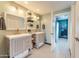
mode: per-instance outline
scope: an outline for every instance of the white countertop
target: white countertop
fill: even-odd
[[[25,36],[31,36],[33,34],[25,33],[23,34],[16,34],[10,35],[6,35],[6,37],[11,39],[12,38],[20,37]]]
[[[10,38],[15,38],[25,36],[32,36],[32,34],[41,34],[45,32],[36,32],[34,33],[28,33],[18,34],[6,35],[6,37],[12,39]]]
[[[45,32],[33,32],[35,33],[31,33],[34,34],[40,34]]]

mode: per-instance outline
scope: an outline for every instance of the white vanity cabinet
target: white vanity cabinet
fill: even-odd
[[[18,34],[14,35],[6,35],[7,40],[6,38],[7,42],[7,44],[8,54],[10,58],[14,58],[27,57],[25,56],[29,55],[30,51],[31,53],[32,45],[32,39],[31,41],[32,37],[31,39],[31,34]]]
[[[44,32],[36,32],[35,35],[36,39],[35,40],[35,47],[38,48],[42,46],[43,45],[44,45],[45,40],[44,42],[45,38],[45,36]]]

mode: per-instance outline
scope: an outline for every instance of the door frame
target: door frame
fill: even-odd
[[[70,11],[62,12],[61,13],[53,14],[53,16],[51,16],[51,30],[52,32],[51,33],[53,33],[53,35],[51,35],[51,41],[53,41],[53,42],[51,42],[52,45],[53,46],[53,50],[56,47],[56,43],[55,40],[56,40],[56,32],[55,31],[56,31],[55,26],[56,25],[56,16],[65,15],[67,14],[68,15],[68,46],[69,46],[69,43],[71,43],[69,42],[69,33],[71,33],[69,32],[70,29],[69,29],[70,26],[69,26],[69,22],[70,22],[70,16],[69,15],[70,15]],[[54,36],[52,37],[52,36]],[[54,37],[54,38],[53,37]],[[53,38],[53,39],[52,39]]]

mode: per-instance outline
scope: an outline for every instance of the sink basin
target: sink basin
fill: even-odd
[[[23,33],[14,33],[14,35],[21,34]]]

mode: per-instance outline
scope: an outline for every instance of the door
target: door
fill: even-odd
[[[75,38],[75,57],[79,58],[79,2],[77,2],[76,5],[76,11],[75,9],[76,14],[76,18],[75,21],[76,19],[75,25],[76,29],[75,27],[75,35],[76,33]]]
[[[51,34],[50,32],[51,38],[51,49],[53,50],[55,47],[55,22],[56,22],[54,14],[51,12]]]
[[[52,18],[51,18],[51,44],[52,44],[52,46],[53,48],[56,47],[56,41],[57,41],[56,38],[57,38],[57,34],[56,34],[57,29],[56,29],[56,16],[67,15],[69,19],[69,12],[64,12],[64,13],[55,14],[53,16],[51,16]],[[68,38],[68,45],[69,45],[69,38]],[[69,25],[68,25],[68,28],[69,28]],[[67,21],[67,22],[69,22]],[[68,30],[68,31],[70,31]],[[68,33],[69,34],[69,33]],[[68,36],[69,36],[69,35]]]

